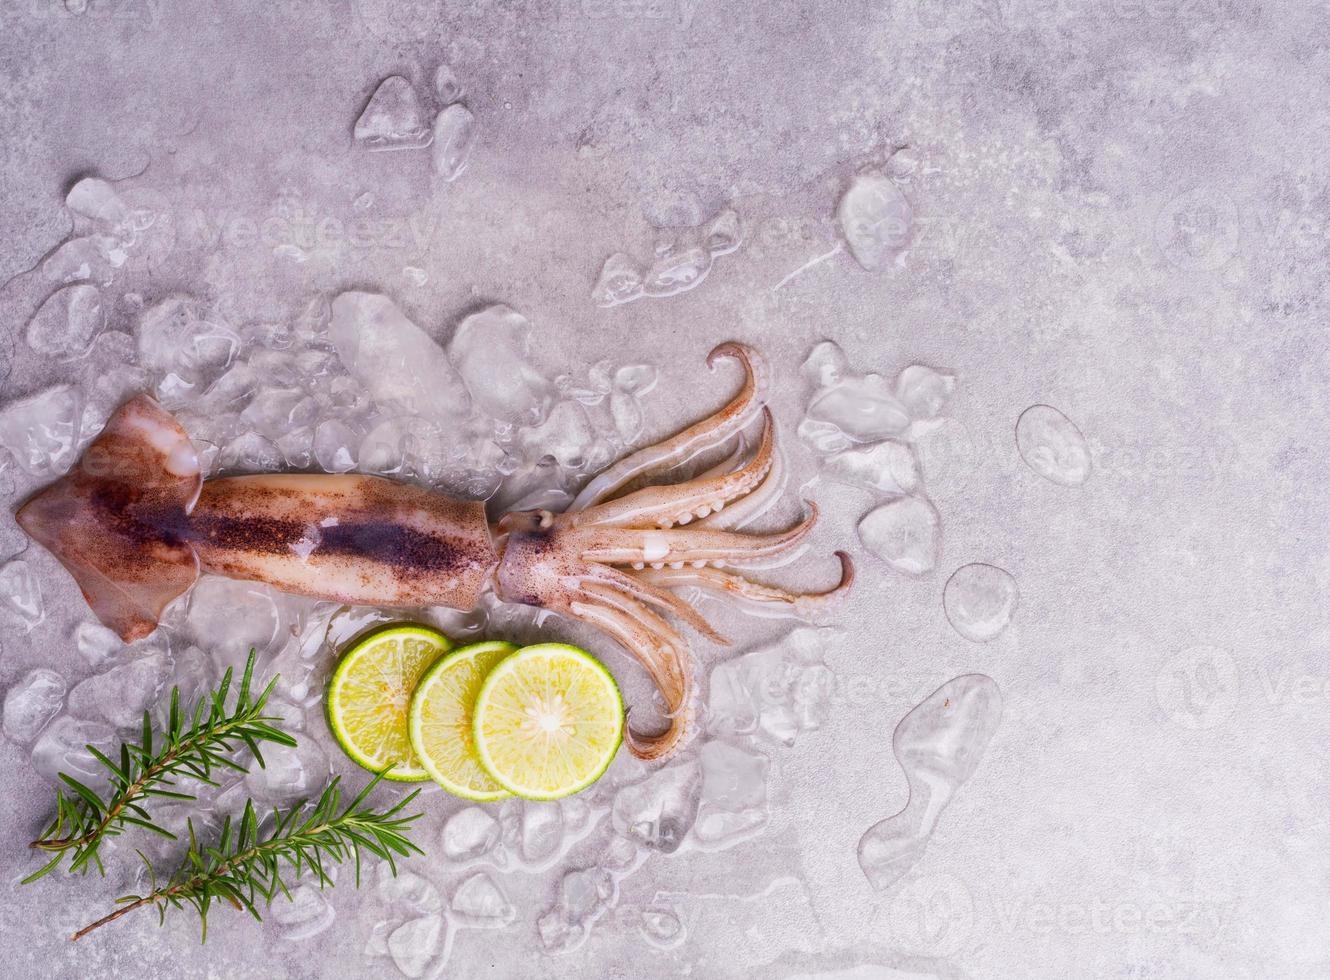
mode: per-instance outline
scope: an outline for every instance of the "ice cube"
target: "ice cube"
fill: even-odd
[[[640,917],[640,930],[644,938],[653,946],[663,949],[673,948],[683,941],[687,932],[676,911],[670,908],[655,906],[643,910]]]
[[[438,965],[435,959],[446,954],[446,924],[441,916],[431,915],[411,920],[398,927],[387,937],[387,949],[395,965],[407,978],[419,978],[437,972],[429,967]]]
[[[538,935],[545,950],[549,952],[564,952],[574,949],[584,942],[592,926],[618,899],[618,887],[613,875],[599,866],[567,872],[560,882],[556,903],[537,921]]]
[[[647,364],[624,365],[615,371],[613,377],[613,385],[618,390],[639,397],[645,396],[655,388],[658,380],[658,369],[653,365]]]
[[[834,677],[823,661],[828,644],[840,632],[827,628],[799,627],[779,641],[717,664],[711,671],[708,705],[708,731],[716,735],[763,734],[787,745],[793,745],[799,733],[819,728],[829,715],[834,691]]]
[[[401,76],[393,75],[384,79],[378,86],[355,124],[353,134],[355,140],[370,150],[392,150],[421,148],[429,144],[430,130],[426,123],[417,97],[409,81]]]
[[[105,754],[111,754],[115,733],[110,726],[97,722],[77,720],[66,715],[58,718],[47,727],[37,740],[32,749],[33,766],[41,775],[54,782],[61,771],[98,790],[109,783],[109,774],[87,749],[87,745],[92,745]]]
[[[835,479],[893,496],[912,493],[919,487],[919,468],[913,449],[907,444],[894,440],[885,440],[876,444],[846,449],[829,456],[824,462],[824,470]]]
[[[175,294],[144,310],[139,319],[135,334],[140,360],[144,366],[170,376],[174,375],[182,385],[189,385],[200,394],[206,382],[219,375],[230,366],[240,348],[240,336],[224,324],[209,320],[200,302],[188,296]]]
[[[710,272],[713,261],[713,255],[703,247],[695,245],[676,249],[672,248],[659,255],[645,274],[642,287],[645,295],[653,297],[665,297],[689,290],[700,284]]]
[[[60,245],[42,261],[42,274],[48,281],[61,284],[88,281],[102,285],[111,284],[117,271],[129,259],[129,251],[118,236],[98,233],[71,237]]]
[[[936,417],[945,406],[955,387],[955,376],[923,365],[914,364],[907,367],[898,375],[896,386],[896,396],[916,420],[927,420]]]
[[[99,666],[110,657],[124,649],[124,643],[114,631],[98,623],[83,622],[76,627],[74,637],[76,646],[82,656],[93,666]]]
[[[701,799],[693,832],[697,840],[709,849],[726,848],[754,836],[765,827],[769,819],[766,784],[769,762],[765,756],[723,741],[712,741],[703,746],[699,757],[702,775]]]
[[[323,889],[307,884],[300,884],[290,890],[289,901],[278,895],[269,907],[267,916],[275,925],[278,938],[286,942],[296,942],[311,938],[327,930],[335,920],[335,911]]]
[[[502,304],[496,304],[469,316],[459,325],[448,347],[449,358],[469,390],[472,400],[480,409],[504,423],[527,425],[539,422],[544,415],[550,392],[550,384],[529,362],[531,325],[521,314]]]
[[[451,67],[444,62],[438,66],[435,72],[433,81],[435,93],[441,105],[448,106],[461,100],[465,93],[464,87]]]
[[[610,307],[635,300],[643,295],[645,273],[636,261],[624,253],[619,252],[613,254],[606,260],[596,283],[592,290],[592,298],[598,307]]]
[[[501,835],[501,826],[494,816],[480,806],[468,806],[449,817],[442,830],[441,844],[444,855],[448,861],[458,864],[463,864],[479,859],[492,851],[499,842]]]
[[[111,231],[127,222],[130,208],[120,197],[111,183],[103,179],[91,176],[82,178],[73,185],[67,193],[65,201],[66,207],[77,216],[87,219],[95,226]]]
[[[859,377],[847,377],[835,386],[823,389],[815,395],[807,410],[808,418],[834,425],[856,442],[873,442],[899,435],[908,429],[912,418],[882,377],[874,373]]]
[[[257,432],[251,431],[242,434],[227,444],[219,453],[218,460],[220,468],[230,473],[262,473],[282,469],[284,462],[284,456],[272,442]]]
[[[463,173],[469,161],[475,138],[475,116],[462,104],[454,104],[448,106],[436,116],[433,128],[433,142],[432,155],[435,172],[447,182],[454,181]]]
[[[172,660],[165,650],[156,650],[144,656],[118,664],[105,672],[85,679],[72,689],[69,696],[69,711],[77,716],[105,721],[118,728],[128,728],[141,724],[143,713],[155,704],[172,670]]]
[[[940,518],[930,502],[918,496],[905,496],[889,502],[871,511],[860,520],[858,527],[859,537],[867,549],[897,570],[918,577],[932,571],[936,567],[941,545]]]
[[[37,668],[28,672],[7,691],[3,706],[3,732],[10,739],[23,745],[32,742],[46,725],[62,710],[67,683],[60,674],[46,668]]]
[[[200,646],[210,651],[222,670],[229,666],[241,669],[251,647],[261,656],[274,653],[291,639],[294,620],[292,600],[264,584],[208,575],[199,579],[190,595],[184,630]]]
[[[275,440],[297,428],[311,425],[315,421],[319,409],[316,401],[298,387],[272,387],[259,391],[240,415],[240,421],[245,425],[271,439]]]
[[[557,403],[542,424],[524,430],[523,440],[526,451],[533,458],[552,457],[559,465],[576,468],[584,464],[595,440],[595,434],[586,411],[581,403],[571,400],[565,400]]]
[[[332,319],[328,330],[343,364],[381,406],[412,415],[420,415],[437,422],[455,422],[467,413],[471,403],[465,387],[442,349],[422,330],[408,319],[391,299],[374,293],[351,291],[340,293],[332,303]]]
[[[562,809],[558,803],[513,799],[505,802],[501,812],[500,821],[504,828],[504,840],[509,850],[528,868],[541,868],[560,852],[565,841]]]
[[[328,473],[346,473],[356,468],[357,455],[362,434],[340,419],[327,419],[319,424],[314,432],[313,443],[313,451],[315,460],[321,469]]]
[[[703,229],[703,242],[706,249],[714,257],[728,254],[738,249],[742,243],[743,237],[741,222],[737,213],[729,208],[722,211],[709,221]]]
[[[11,402],[0,411],[0,445],[12,455],[18,465],[31,474],[38,476],[62,475],[73,462],[78,443],[82,418],[82,400],[78,390],[68,385],[57,385],[36,394]]]
[[[331,772],[329,760],[317,743],[309,738],[300,738],[295,747],[266,743],[259,745],[264,761],[262,768],[255,762],[244,781],[245,789],[257,802],[281,806],[315,798],[328,782]]]
[[[26,335],[28,343],[35,352],[60,358],[72,358],[86,353],[94,340],[105,326],[106,316],[99,289],[92,284],[82,283],[61,288],[47,298],[28,324]]]
[[[644,846],[666,853],[672,853],[680,847],[693,825],[697,812],[700,789],[700,770],[696,760],[687,760],[658,770],[642,781],[622,788],[615,795],[611,811],[612,824],[616,832]]]
[[[426,916],[442,912],[443,902],[437,888],[432,882],[420,875],[400,867],[394,875],[388,864],[380,865],[377,889],[378,895],[393,911],[403,915]]]
[[[899,188],[887,177],[877,173],[864,173],[855,176],[838,206],[838,218],[847,243],[856,261],[865,269],[871,271],[882,269],[904,251],[910,241],[913,218],[912,208]]]
[[[617,432],[621,440],[626,443],[631,443],[640,435],[643,425],[643,414],[640,403],[634,395],[617,389],[611,395],[610,402],[611,414]]]
[[[462,925],[480,928],[501,928],[511,923],[516,918],[516,910],[502,890],[487,873],[480,871],[465,879],[454,892],[450,907],[450,916]]]
[[[29,632],[45,618],[45,609],[38,579],[24,560],[13,560],[0,567],[0,609],[22,625],[25,632]]]
[[[838,385],[849,373],[848,361],[844,352],[835,342],[827,340],[816,344],[805,360],[801,368],[805,378],[819,388]]]

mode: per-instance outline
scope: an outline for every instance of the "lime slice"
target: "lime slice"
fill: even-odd
[[[445,636],[427,627],[409,624],[388,626],[359,640],[342,658],[329,684],[328,707],[330,726],[341,746],[355,762],[377,773],[392,765],[386,779],[402,781],[422,781],[430,777],[411,747],[408,730],[408,713],[411,697],[422,674],[453,645]]]
[[[409,730],[412,748],[431,778],[448,791],[462,797],[479,801],[497,800],[511,795],[483,768],[475,747],[473,729],[473,708],[484,680],[497,663],[518,649],[514,644],[501,641],[488,641],[461,647],[443,656],[421,678],[411,702],[409,712]]]
[[[611,674],[587,652],[565,644],[549,643],[525,647],[496,664],[484,681],[474,707],[474,731],[477,751],[486,770],[507,790],[526,799],[554,800],[577,792],[594,782],[608,767],[622,739],[625,712],[619,690]]]

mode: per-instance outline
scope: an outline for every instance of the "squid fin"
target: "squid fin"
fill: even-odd
[[[187,518],[198,497],[203,480],[197,453],[181,425],[151,398],[141,394],[119,407],[70,473],[27,501],[17,513],[17,520],[30,537],[48,549],[73,576],[98,619],[128,642],[145,636],[156,628],[162,609],[192,586],[199,574],[199,562],[187,538]]]

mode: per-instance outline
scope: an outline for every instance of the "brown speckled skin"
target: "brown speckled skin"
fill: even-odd
[[[204,571],[263,581],[284,591],[353,603],[397,607],[440,605],[463,609],[473,608],[498,561],[481,502],[457,500],[414,486],[368,475],[284,474],[224,478],[207,481],[188,521],[187,535]]]

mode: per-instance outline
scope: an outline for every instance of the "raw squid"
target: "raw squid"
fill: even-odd
[[[401,608],[437,605],[469,610],[491,586],[502,600],[542,607],[587,623],[615,639],[646,669],[664,700],[669,722],[662,733],[628,732],[629,749],[643,759],[665,759],[681,745],[692,719],[693,669],[689,647],[669,616],[719,642],[727,642],[673,589],[690,586],[734,600],[745,607],[805,617],[825,607],[850,587],[854,566],[842,551],[840,584],[824,594],[800,595],[751,581],[741,570],[745,564],[770,560],[800,545],[815,524],[816,510],[788,531],[759,535],[731,531],[767,507],[783,485],[771,416],[763,406],[769,382],[759,357],[748,347],[728,342],[713,350],[708,361],[735,357],[746,369],[742,390],[718,413],[653,446],[632,453],[593,478],[563,514],[542,510],[508,513],[491,525],[482,502],[458,500],[424,488],[368,475],[276,474],[203,479],[196,451],[180,424],[145,394],[120,406],[71,472],[32,498],[17,513],[21,527],[63,562],[100,620],[129,642],[152,633],[165,606],[189,589],[202,572],[258,581],[288,592],[349,603]],[[733,462],[677,484],[640,485],[720,444],[760,417],[762,433],[750,460]]]

